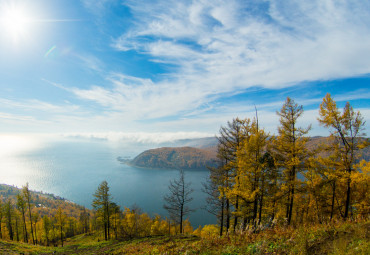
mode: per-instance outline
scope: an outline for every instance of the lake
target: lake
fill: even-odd
[[[107,180],[112,196],[112,200],[122,207],[131,207],[135,204],[152,216],[156,214],[167,216],[167,212],[163,208],[163,197],[168,191],[168,185],[170,180],[178,177],[178,170],[172,169],[153,169],[137,168],[120,163],[116,157],[133,157],[146,149],[155,147],[157,145],[136,143],[113,142],[102,139],[88,139],[61,137],[43,139],[25,136],[1,136],[0,141],[0,167],[1,183],[22,187],[28,181],[30,189],[54,194],[90,208],[93,198],[93,194],[103,180]],[[208,170],[187,170],[185,174],[186,181],[192,183],[194,201],[191,202],[190,207],[198,210],[190,215],[190,220],[193,226],[216,223],[216,218],[200,208],[205,204],[205,195],[201,190],[202,184],[208,176]]]

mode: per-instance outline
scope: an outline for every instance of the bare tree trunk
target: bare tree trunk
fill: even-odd
[[[348,218],[348,214],[350,205],[350,201],[351,187],[351,181],[350,176],[347,181],[347,188],[346,197],[345,208],[344,219],[346,220]],[[350,170],[349,173],[351,172]]]
[[[332,196],[331,209],[330,220],[332,220],[334,212],[335,195],[336,187],[336,182],[334,179],[333,186],[333,191]]]
[[[223,233],[224,217],[224,197],[222,197],[221,210],[220,225],[220,237],[221,237]]]

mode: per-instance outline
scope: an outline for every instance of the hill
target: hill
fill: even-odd
[[[129,162],[132,165],[139,167],[168,169],[172,168],[177,169],[205,169],[208,167],[216,166],[216,151],[212,150],[202,149],[190,147],[164,147],[162,148],[153,149],[145,151],[139,155]]]
[[[205,138],[203,139],[198,139],[180,140],[187,146],[181,147],[165,147],[147,150],[140,154],[132,160],[125,159],[119,157],[118,160],[124,163],[127,163],[139,167],[163,169],[175,168],[190,169],[205,169],[208,167],[213,167],[217,166],[217,138]],[[308,149],[311,150],[315,149],[324,144],[328,143],[329,139],[328,137],[311,137],[307,144]],[[370,160],[370,147],[366,147],[362,152],[362,159]]]
[[[74,203],[61,197],[46,193],[35,191],[30,191],[31,195],[30,203],[34,206],[33,211],[39,213],[40,216],[47,215],[49,216],[54,213],[59,207],[64,210],[64,211],[68,216],[77,218],[84,209],[84,207],[80,205]],[[13,186],[4,184],[0,184],[0,201],[4,203],[6,200],[10,199],[15,205],[16,199],[17,201],[16,195],[22,193],[21,189]]]

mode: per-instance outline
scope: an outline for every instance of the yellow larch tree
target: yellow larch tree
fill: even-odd
[[[329,128],[333,141],[330,145],[333,154],[339,159],[336,170],[340,172],[342,177],[339,183],[344,183],[345,189],[344,213],[343,218],[347,219],[349,215],[349,211],[352,204],[351,198],[352,190],[352,174],[357,171],[355,167],[360,155],[360,150],[368,145],[367,139],[359,139],[366,134],[362,133],[365,123],[361,114],[359,111],[355,112],[352,106],[347,102],[341,114],[335,102],[328,93],[324,98],[320,106],[318,122],[325,127]]]
[[[296,103],[288,97],[281,109],[277,114],[280,116],[280,125],[278,128],[278,135],[274,145],[278,167],[283,170],[283,179],[282,192],[284,193],[286,200],[286,218],[288,226],[292,220],[294,202],[295,195],[300,182],[297,179],[297,174],[303,170],[305,160],[308,156],[305,144],[309,140],[305,136],[312,127],[302,128],[298,126],[298,119],[303,113],[303,106]]]

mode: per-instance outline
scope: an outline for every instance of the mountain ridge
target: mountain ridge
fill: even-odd
[[[128,162],[129,164],[137,167],[141,167],[157,169],[165,169],[163,168],[172,169],[207,169],[207,167],[215,167],[217,164],[217,154],[215,150],[207,149],[203,149],[186,146],[184,147],[164,147],[153,149],[147,150],[143,152],[137,156],[132,160]]]
[[[181,140],[183,147],[176,146],[172,147],[168,146],[146,150],[138,155],[133,159],[131,160],[118,157],[118,160],[124,163],[137,167],[156,169],[172,169],[170,168],[179,169],[206,169],[209,167],[217,167],[217,137],[208,137],[210,138],[198,139],[189,139]],[[312,150],[328,142],[329,137],[315,136],[310,138],[307,144],[307,149]],[[370,160],[370,146],[361,151],[362,153],[361,159]]]

